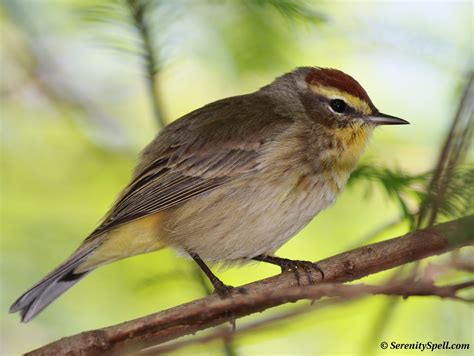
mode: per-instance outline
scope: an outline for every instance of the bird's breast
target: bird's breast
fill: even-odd
[[[163,233],[171,245],[198,253],[206,261],[233,261],[245,258],[250,258],[260,254],[273,253],[307,224],[316,214],[334,201],[335,196],[329,186],[324,182],[323,178],[288,171],[284,174],[276,175],[263,172],[224,185],[212,192],[194,199],[169,213],[169,217]]]
[[[309,190],[311,185],[304,182],[317,181],[325,187],[319,185],[319,189],[329,190],[336,196],[342,191],[351,173],[354,169],[370,138],[372,129],[367,127],[350,127],[334,129],[329,129],[317,124],[300,123],[286,132],[277,140],[267,147],[262,158],[263,171],[269,171],[268,176],[275,175],[284,175],[289,171],[301,178],[301,187],[306,186]]]
[[[164,212],[163,225],[160,235],[177,248],[195,252],[208,261],[232,261],[274,252],[311,221],[313,217],[333,203],[343,188],[363,149],[362,138],[354,137],[351,142],[340,143],[341,138],[332,136],[333,142],[328,141],[329,135],[321,136],[321,130],[315,133],[303,125],[295,125],[262,149],[257,169],[225,183],[213,191],[190,200],[178,207]]]

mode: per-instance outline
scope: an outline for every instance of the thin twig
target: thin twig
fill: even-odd
[[[149,95],[155,119],[159,128],[163,128],[166,124],[162,110],[162,105],[160,104],[159,87],[157,76],[159,69],[159,57],[157,49],[153,43],[149,21],[147,21],[147,16],[150,16],[149,10],[152,6],[150,0],[127,0],[127,3],[134,25],[141,40],[145,63],[144,67],[148,88]]]
[[[474,74],[469,72],[469,78],[465,87],[456,113],[454,117],[448,134],[446,138],[439,156],[430,185],[428,190],[429,194],[421,206],[419,217],[416,228],[421,228],[425,219],[428,219],[427,226],[433,225],[437,219],[439,210],[442,203],[446,198],[445,193],[454,170],[462,161],[465,156],[465,153],[471,142],[470,137],[472,133],[474,124]]]

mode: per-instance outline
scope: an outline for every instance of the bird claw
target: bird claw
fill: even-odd
[[[315,282],[312,276],[312,272],[315,271],[319,272],[323,281],[324,279],[324,273],[320,267],[315,263],[307,261],[297,260],[282,259],[281,264],[281,268],[282,272],[293,272],[298,285],[300,285],[301,279],[300,270],[303,270],[306,275],[309,284],[313,285]]]
[[[223,299],[230,297],[231,297],[233,288],[235,287],[227,285],[221,282],[222,283],[215,283],[214,287],[215,289],[214,290],[217,295]]]
[[[232,286],[227,285],[219,281],[218,283],[214,282],[214,291],[221,299],[232,298],[232,292],[235,288]],[[234,313],[232,312],[225,312],[225,320],[231,324],[231,331],[234,332],[236,328],[236,318]]]

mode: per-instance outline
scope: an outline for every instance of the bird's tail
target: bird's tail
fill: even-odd
[[[28,290],[15,301],[10,308],[10,313],[19,312],[21,316],[21,321],[26,323],[32,319],[57,298],[85,276],[92,271],[92,269],[81,273],[74,273],[75,270],[90,254],[94,250],[95,246],[91,246],[88,248],[82,248],[74,253],[71,257]]]

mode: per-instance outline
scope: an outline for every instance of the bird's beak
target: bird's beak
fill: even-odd
[[[410,124],[409,122],[403,119],[399,118],[389,115],[381,113],[376,114],[368,117],[367,120],[371,123],[378,126],[379,125],[399,125]]]

